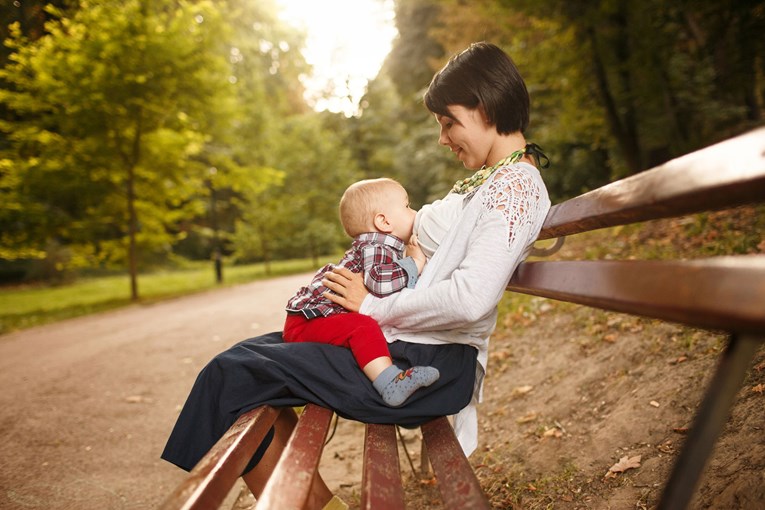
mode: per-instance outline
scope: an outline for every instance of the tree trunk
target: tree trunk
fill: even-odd
[[[138,221],[135,206],[135,169],[140,159],[140,148],[142,133],[142,112],[140,108],[137,113],[136,126],[132,144],[132,153],[128,167],[127,191],[129,231],[129,240],[128,261],[130,278],[131,296],[131,301],[137,301],[139,297],[137,277],[137,248],[136,237],[138,229]]]
[[[137,222],[137,216],[135,208],[135,189],[134,182],[135,176],[134,165],[128,167],[127,192],[128,222],[129,238],[128,261],[130,280],[131,300],[136,302],[139,298],[137,280],[137,253],[136,244]]]
[[[590,44],[593,71],[597,87],[606,112],[606,117],[612,133],[616,139],[630,173],[638,173],[641,169],[640,158],[636,140],[630,136],[618,113],[618,109],[613,95],[611,91],[603,62],[600,56],[594,27],[588,26],[586,31]]]
[[[271,264],[270,247],[267,236],[268,236],[267,229],[261,224],[260,233],[261,249],[264,262],[265,272],[266,276],[271,274]]]
[[[214,267],[216,279],[216,283],[221,284],[223,281],[222,258],[222,251],[220,245],[219,229],[217,215],[217,201],[216,190],[211,181],[209,184],[210,196],[210,220],[213,233],[213,253]]]

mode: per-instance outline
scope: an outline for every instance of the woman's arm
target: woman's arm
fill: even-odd
[[[375,318],[381,326],[390,325],[403,329],[418,331],[455,329],[474,322],[491,312],[501,296],[506,285],[505,274],[510,275],[512,262],[505,243],[496,243],[498,229],[494,229],[495,235],[486,235],[472,240],[468,254],[448,280],[438,282],[428,287],[414,290],[406,289],[384,298],[378,298],[368,293],[360,276],[340,268],[326,274],[323,284],[332,290],[335,294],[324,294],[327,298],[351,311],[359,311]],[[478,255],[482,253],[495,254],[485,259]]]
[[[489,221],[495,224],[477,230],[470,240],[470,245],[465,257],[447,279],[435,282],[424,288],[403,291],[386,299],[378,299],[373,296],[367,297],[360,307],[360,311],[373,317],[383,326],[393,326],[399,329],[414,331],[429,331],[467,328],[493,312],[503,294],[509,278],[519,262],[525,247],[511,252],[501,238],[507,230],[495,219]]]

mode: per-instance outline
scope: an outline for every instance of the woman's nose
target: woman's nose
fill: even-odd
[[[442,127],[439,131],[439,136],[438,143],[442,145],[449,145],[450,141],[448,136],[446,133],[445,129]]]

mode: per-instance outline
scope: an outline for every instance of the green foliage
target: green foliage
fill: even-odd
[[[396,5],[396,22],[399,35],[385,64],[387,73],[391,76],[398,92],[403,98],[408,98],[419,92],[422,88],[428,84],[435,69],[431,66],[443,56],[444,52],[440,42],[431,36],[429,31],[437,21],[442,9],[438,2],[430,0],[397,0]]]
[[[336,122],[338,117],[332,114],[317,115],[310,114],[290,117],[281,127],[280,137],[290,143],[276,147],[269,157],[283,172],[283,181],[262,190],[252,190],[243,198],[251,205],[243,214],[242,220],[238,223],[234,239],[237,247],[236,256],[239,260],[268,260],[309,256],[316,261],[320,255],[335,252],[348,243],[338,220],[337,208],[339,200],[346,187],[361,177],[351,156],[350,148],[343,143],[343,137],[327,136],[327,126]]]
[[[249,208],[248,197],[283,177],[271,155],[290,140],[279,139],[280,119],[306,110],[298,77],[307,68],[299,51],[303,37],[278,23],[273,2],[149,2],[145,0],[124,0],[116,10],[113,2],[84,1],[70,15],[48,4],[51,21],[46,24],[44,37],[28,38],[20,23],[11,26],[10,60],[0,73],[0,103],[12,112],[0,122],[0,128],[10,143],[0,146],[0,214],[1,258],[7,260],[52,257],[46,246],[66,246],[66,258],[57,257],[56,267],[130,267],[134,275],[139,262],[145,267],[168,260],[176,246],[191,237],[198,239],[203,253],[224,248],[240,212]]]
[[[17,28],[12,28],[15,54],[0,76],[13,87],[2,91],[0,99],[19,116],[3,126],[13,143],[12,163],[3,177],[18,180],[25,202],[21,208],[41,213],[13,223],[13,215],[2,217],[4,245],[18,247],[17,257],[32,249],[42,250],[51,237],[72,249],[72,265],[125,264],[128,235],[135,236],[135,243],[148,254],[165,250],[172,241],[164,227],[183,214],[190,192],[198,187],[189,157],[201,151],[210,115],[219,106],[218,95],[227,92],[226,63],[216,47],[224,28],[214,6],[210,2],[180,3],[168,10],[145,1],[125,0],[117,10],[110,2],[83,2],[75,15],[46,24],[49,35],[34,42],[27,41]]]
[[[655,0],[638,4],[621,1],[576,2],[556,0],[477,0],[468,4],[457,0],[400,0],[399,9],[408,12],[431,9],[439,12],[435,18],[418,18],[418,25],[407,19],[400,22],[401,36],[389,59],[389,68],[408,70],[404,77],[398,77],[398,90],[410,93],[418,88],[408,83],[414,75],[423,89],[430,79],[410,70],[434,71],[451,55],[477,40],[489,40],[503,47],[521,68],[532,96],[532,123],[526,136],[544,147],[554,165],[544,174],[554,200],[561,200],[657,164],[762,124],[765,101],[765,42],[758,34],[765,32],[765,2],[724,3],[714,2],[674,2]],[[438,43],[445,51],[441,58],[416,58],[412,38],[430,46]]]
[[[271,187],[280,185],[284,178],[284,172],[278,169],[282,163],[272,156],[277,147],[291,143],[279,133],[283,119],[307,110],[302,98],[303,89],[297,77],[306,71],[306,64],[300,52],[303,41],[303,35],[283,26],[278,20],[273,2],[251,2],[244,0],[229,0],[220,8],[231,29],[224,49],[230,65],[229,79],[233,93],[227,100],[226,114],[218,123],[211,125],[202,151],[194,158],[203,163],[206,185],[199,189],[197,195],[203,210],[178,227],[182,242],[175,245],[177,252],[195,258],[213,258],[216,251],[226,255],[247,253],[243,260],[262,260],[253,254],[256,250],[250,239],[236,235],[237,225],[250,210],[260,211],[260,218],[277,216],[275,201],[266,206],[264,193]],[[273,239],[284,234],[285,230],[271,229],[262,240],[267,246]]]
[[[395,178],[407,189],[412,206],[417,207],[444,196],[457,179],[464,177],[467,171],[446,149],[437,144],[438,131],[436,121],[423,105],[419,94],[401,97],[397,94],[391,69],[385,66],[375,81],[371,82],[361,104],[361,116],[349,120],[350,128],[346,143],[351,148],[365,176],[370,178],[384,176]]]

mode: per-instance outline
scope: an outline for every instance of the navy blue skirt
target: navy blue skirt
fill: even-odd
[[[218,355],[200,372],[165,447],[162,458],[186,470],[191,470],[228,429],[240,415],[256,407],[267,404],[277,407],[293,407],[313,403],[332,409],[341,417],[371,423],[397,424],[407,427],[416,427],[435,417],[455,414],[469,404],[473,393],[477,359],[477,349],[462,344],[426,345],[398,341],[389,345],[394,364],[403,369],[419,365],[434,366],[441,372],[437,382],[414,393],[402,407],[394,408],[387,406],[356,363],[349,349],[320,343],[284,343],[280,331],[243,341]],[[248,467],[254,466],[270,443],[273,431],[266,438]]]

